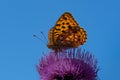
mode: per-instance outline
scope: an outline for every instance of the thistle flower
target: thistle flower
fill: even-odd
[[[42,58],[41,57],[40,63],[37,67],[39,73],[41,77],[41,80],[97,80],[97,76],[98,70],[97,61],[92,54],[91,54],[87,51],[83,51],[80,49],[75,50],[77,51],[70,50],[66,52],[60,52],[57,56],[55,52],[51,52]]]

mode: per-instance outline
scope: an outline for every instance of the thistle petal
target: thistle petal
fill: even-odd
[[[66,52],[62,52],[57,55],[56,54],[55,52],[51,52],[45,56],[40,60],[40,64],[37,67],[39,73],[41,77],[41,80],[97,80],[97,74],[99,69],[97,65],[97,61],[94,57],[90,52],[84,50],[83,52],[81,49],[76,49],[76,51],[69,50]]]

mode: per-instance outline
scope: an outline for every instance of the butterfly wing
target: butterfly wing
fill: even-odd
[[[50,48],[54,50],[57,49],[61,49],[59,48],[63,49],[67,49],[77,47],[81,45],[85,42],[87,38],[86,38],[87,36],[85,30],[79,26],[77,22],[75,21],[73,17],[69,12],[65,12],[58,20],[53,28],[51,28],[48,34],[49,43],[48,44],[48,48]]]
[[[71,48],[75,48],[79,46],[84,44],[86,42],[87,36],[86,31],[82,28],[81,28],[78,26],[72,26],[72,29],[70,29],[66,30],[63,34],[59,35],[59,36],[56,41],[57,42],[61,45],[58,45],[62,48],[67,49]]]

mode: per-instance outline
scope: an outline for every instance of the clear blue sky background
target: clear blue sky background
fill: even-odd
[[[39,80],[39,76],[36,69],[36,64],[38,64],[40,57],[43,56],[43,52],[47,53],[47,52],[51,51],[46,47],[47,42],[40,33],[40,31],[44,32],[46,36],[47,36],[49,29],[55,25],[55,23],[60,16],[66,11],[71,12],[74,17],[81,26],[86,29],[88,36],[88,38],[86,44],[82,47],[87,50],[88,50],[93,53],[98,60],[99,63],[98,63],[101,68],[101,69],[98,75],[101,80],[120,80],[120,27],[120,1],[118,0],[0,0],[0,80]],[[44,43],[36,39],[31,35],[36,34],[46,42]]]

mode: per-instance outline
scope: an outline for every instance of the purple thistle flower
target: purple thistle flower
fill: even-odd
[[[41,77],[41,80],[97,80],[97,76],[98,70],[97,61],[94,57],[93,55],[88,52],[84,50],[85,51],[81,51],[81,49],[80,49],[75,50],[77,51],[69,50],[66,52],[60,52],[57,56],[55,52],[51,52],[44,57],[40,60],[40,64],[37,67],[39,73]]]

